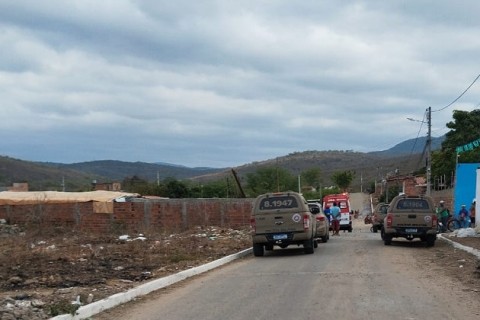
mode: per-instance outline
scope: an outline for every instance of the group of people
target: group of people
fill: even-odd
[[[473,199],[472,203],[468,211],[465,204],[462,204],[460,209],[456,217],[460,224],[459,228],[475,227],[476,219],[475,221],[476,214],[475,209],[476,203],[476,199]],[[441,200],[437,209],[436,213],[439,220],[442,224],[442,231],[446,231],[446,228],[448,220],[451,215],[449,211],[445,206],[444,200]]]
[[[457,219],[460,221],[461,227],[460,225],[461,228],[474,227],[475,225],[475,218],[476,214],[475,211],[476,199],[474,199],[468,211],[466,208],[466,204],[462,204],[460,211],[459,211]]]
[[[332,227],[333,235],[335,235],[339,236],[341,215],[341,210],[337,203],[335,202],[334,201],[331,207],[326,206],[324,212],[327,217],[331,223]]]

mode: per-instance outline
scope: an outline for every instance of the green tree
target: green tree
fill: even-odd
[[[402,188],[398,185],[394,185],[392,186],[388,186],[387,189],[389,190],[385,190],[383,194],[379,196],[379,202],[384,202],[388,203],[396,196],[401,192]],[[388,191],[388,195],[387,193]]]
[[[122,189],[128,192],[137,193],[144,195],[153,195],[152,191],[151,184],[146,180],[134,175],[133,177],[129,177],[125,178],[122,182]]]
[[[451,130],[446,133],[446,137],[442,145],[441,150],[432,153],[432,178],[441,176],[445,176],[447,184],[451,183],[452,172],[454,172],[457,159],[457,147],[462,146],[477,140],[480,139],[480,109],[477,109],[470,112],[466,111],[456,110],[453,111],[453,121],[447,123],[446,126]],[[477,147],[459,154],[458,161],[462,163],[473,163],[480,162],[480,148]]]
[[[376,185],[375,181],[372,181],[368,184],[367,191],[370,195],[371,194],[375,192]]]
[[[303,184],[311,186],[318,190],[320,189],[321,183],[321,170],[318,168],[311,168],[306,170],[301,173],[301,178],[303,182]]]
[[[327,187],[322,189],[322,198],[326,196],[327,195],[334,194],[338,194],[342,193],[342,190],[337,186],[332,187],[331,185],[331,187]]]
[[[171,198],[186,198],[190,197],[190,193],[188,188],[186,184],[173,178],[168,178],[164,180],[165,188],[165,192],[166,192],[165,196]]]
[[[312,168],[301,172],[301,178],[302,186],[309,186],[315,188],[315,191],[303,191],[304,198],[311,200],[318,199],[322,197],[321,182],[321,170],[318,168]]]
[[[283,168],[277,167],[268,167],[259,169],[254,173],[250,173],[246,175],[248,195],[252,196],[256,196],[264,193],[282,191],[295,190],[298,188],[296,186],[297,180],[290,172]]]
[[[346,191],[347,191],[355,176],[355,172],[350,170],[346,170],[348,171],[335,172],[332,176],[332,181],[341,189],[345,192]]]

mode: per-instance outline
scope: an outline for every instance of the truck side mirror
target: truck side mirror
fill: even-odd
[[[310,210],[311,213],[313,214],[317,214],[321,211],[320,210],[319,208],[315,206],[316,207],[311,207]]]

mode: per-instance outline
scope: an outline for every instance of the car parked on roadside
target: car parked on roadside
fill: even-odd
[[[254,256],[264,256],[264,250],[270,251],[273,250],[275,245],[281,248],[286,248],[291,245],[303,246],[305,254],[312,254],[317,246],[316,235],[316,217],[310,210],[308,203],[300,193],[290,191],[286,192],[268,193],[257,196],[253,206],[251,220],[253,251]]]
[[[371,222],[372,226],[371,228],[372,232],[376,233],[382,229],[384,221],[384,219],[386,216],[389,204],[381,202],[377,204],[371,216]]]
[[[385,245],[391,245],[393,238],[400,237],[410,240],[417,238],[426,243],[429,247],[434,246],[437,235],[438,220],[436,215],[434,203],[431,197],[426,195],[412,196],[403,194],[393,198],[389,205],[382,230],[382,238]]]
[[[322,206],[320,203],[315,203],[309,202],[308,205],[311,212],[315,215],[316,221],[316,238],[320,240],[321,242],[326,243],[329,239],[330,222],[327,216],[323,213]]]

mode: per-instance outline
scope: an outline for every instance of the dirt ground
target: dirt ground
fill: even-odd
[[[49,233],[22,229],[16,226],[0,225],[0,319],[47,319],[58,314],[74,312],[78,305],[71,302],[77,301],[83,304],[102,299],[115,293],[121,292],[152,279],[158,278],[214,260],[250,247],[251,243],[248,229],[242,230],[225,229],[214,227],[200,227],[177,234],[111,235],[96,235],[55,229]],[[473,255],[455,248],[447,242],[438,240],[435,246],[417,257],[418,264],[432,269],[441,277],[452,277],[467,290],[478,292],[480,288],[480,260]],[[480,236],[466,238],[448,238],[460,243],[480,250]]]
[[[102,299],[115,293],[124,291],[151,279],[158,278],[233,254],[251,246],[249,230],[238,230],[210,227],[198,228],[177,234],[105,235],[79,233],[56,229],[50,233],[24,230],[16,226],[0,225],[0,319],[45,319],[59,314],[73,312],[77,306],[71,302],[79,300],[82,304]],[[26,306],[33,307],[30,313],[20,309]]]

